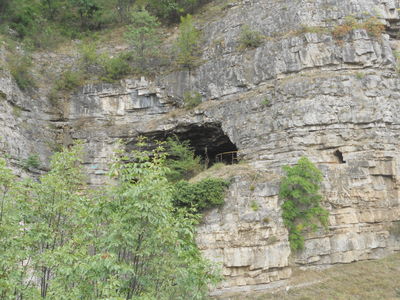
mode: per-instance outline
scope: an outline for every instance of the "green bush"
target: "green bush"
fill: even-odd
[[[40,165],[40,160],[38,155],[36,154],[31,154],[33,155],[29,155],[28,158],[22,161],[22,165],[25,170],[28,170],[32,168],[38,168]]]
[[[49,172],[32,180],[19,180],[7,166],[6,161],[0,157],[0,299],[58,299],[206,299],[211,284],[219,280],[215,266],[203,258],[195,242],[196,225],[199,218],[173,206],[173,184],[166,179],[166,169],[164,165],[165,153],[157,151],[135,151],[129,154],[122,150],[117,152],[109,171],[114,183],[105,186],[97,193],[86,187],[86,179],[83,173],[83,155],[81,146],[74,146],[52,155]]]
[[[88,72],[92,69],[90,68],[99,64],[99,55],[96,50],[96,44],[94,43],[84,43],[80,48],[80,62],[81,68]]]
[[[131,58],[134,63],[134,69],[139,73],[145,73],[149,69],[151,60],[158,57],[160,52],[159,49],[161,42],[159,31],[160,24],[157,19],[157,18],[149,14],[149,12],[145,10],[133,12],[131,16],[131,23],[125,36],[131,47]]]
[[[124,55],[119,55],[119,56],[111,58],[107,58],[102,61],[102,65],[104,72],[102,79],[108,82],[113,82],[122,78],[130,73],[131,73],[131,69],[130,65],[128,61]]]
[[[147,0],[149,11],[161,19],[166,22],[177,22],[179,19],[179,17],[185,15],[194,11],[194,10],[200,3],[206,1],[192,0]]]
[[[300,250],[304,248],[304,233],[310,230],[316,230],[318,227],[316,221],[326,227],[328,220],[328,212],[320,204],[322,197],[319,193],[320,186],[322,179],[322,175],[318,168],[314,166],[312,162],[303,156],[294,167],[286,166],[283,168],[286,173],[281,182],[280,187],[279,197],[284,200],[282,207],[282,215],[284,223],[289,232],[289,241],[292,250]]]
[[[202,102],[202,97],[200,93],[198,92],[188,91],[184,93],[183,103],[184,101],[184,107],[188,109],[191,109],[201,104]]]
[[[187,15],[186,17],[181,16],[181,22],[179,28],[179,35],[176,42],[175,46],[177,50],[177,63],[181,66],[188,69],[192,68],[196,66],[200,63],[200,49],[199,45],[200,39],[200,31],[195,28],[191,15]]]
[[[18,55],[13,57],[9,57],[9,66],[11,74],[15,80],[18,86],[21,90],[26,91],[37,86],[30,70],[32,65],[31,59],[25,55]]]
[[[256,48],[260,46],[263,43],[264,37],[260,32],[251,29],[248,25],[244,25],[242,28],[240,33],[238,43],[239,41],[239,49],[244,50],[242,49],[251,48]]]
[[[82,72],[73,70],[71,69],[67,69],[62,75],[60,79],[56,81],[56,90],[61,91],[70,91],[80,86],[84,83],[84,75]]]
[[[165,148],[168,155],[166,162],[166,166],[171,170],[167,176],[170,181],[175,182],[184,179],[189,179],[201,171],[202,167],[200,163],[200,157],[196,156],[193,151],[190,147],[190,141],[181,141],[176,137],[168,138],[165,145]]]
[[[174,205],[177,207],[185,207],[191,210],[195,210],[196,212],[200,212],[206,209],[222,205],[224,203],[224,199],[225,191],[229,184],[226,180],[215,178],[208,178],[196,183],[190,183],[186,181],[180,181],[175,184],[175,188],[173,196]]]

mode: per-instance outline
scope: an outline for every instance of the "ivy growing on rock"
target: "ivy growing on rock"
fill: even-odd
[[[322,197],[319,192],[321,181],[322,183],[322,175],[319,169],[306,157],[301,157],[295,166],[284,166],[283,168],[287,175],[281,180],[279,197],[284,200],[282,207],[282,215],[284,223],[289,232],[289,240],[292,251],[304,249],[304,234],[308,231],[313,231],[317,230],[320,224],[327,228],[328,218],[328,211],[321,206],[321,201]]]

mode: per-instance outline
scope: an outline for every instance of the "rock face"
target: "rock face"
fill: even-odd
[[[204,63],[195,70],[174,72],[151,81],[142,78],[121,81],[120,86],[107,84],[87,86],[72,96],[67,103],[62,121],[55,127],[63,129],[65,142],[80,139],[85,141],[87,150],[86,162],[92,184],[102,184],[115,141],[121,138],[129,142],[141,134],[160,137],[166,134],[176,133],[190,137],[193,127],[204,128],[217,124],[239,151],[239,157],[251,166],[252,173],[235,175],[223,207],[207,212],[198,230],[198,245],[206,257],[221,264],[226,279],[214,293],[239,290],[243,287],[267,284],[290,277],[292,266],[327,265],[381,257],[400,249],[400,237],[395,234],[400,218],[399,176],[400,172],[400,80],[397,69],[396,52],[400,45],[397,39],[399,1],[381,0],[303,0],[295,1],[245,0],[226,6],[223,17],[204,25]],[[329,230],[309,234],[302,253],[291,253],[286,229],[283,225],[278,194],[282,166],[295,163],[301,156],[306,156],[318,166],[324,175],[323,187],[324,205],[330,212]],[[8,118],[0,129],[1,135],[9,136],[8,149],[26,149],[35,141],[37,150],[44,143],[39,132],[35,132],[33,140],[20,130],[13,127],[16,121],[11,115],[8,101],[0,115]],[[337,24],[342,24],[348,15],[365,22],[375,16],[386,25],[386,31],[378,37],[359,27],[352,29],[339,41],[330,34]],[[262,45],[256,49],[238,50],[238,38],[242,24],[247,24],[267,37]],[[201,92],[203,104],[191,111],[177,109],[186,91]],[[32,109],[30,116],[43,129],[49,120],[42,112],[37,119]],[[3,87],[10,86],[3,80],[0,84],[0,91],[9,96]],[[210,135],[210,144],[216,139]],[[43,147],[42,155],[48,155]]]
[[[56,116],[52,110],[45,97],[31,97],[21,92],[8,71],[0,69],[0,154],[6,154],[9,161],[17,174],[23,175],[27,175],[24,169],[28,169],[30,166],[25,166],[24,162],[31,156],[37,156],[40,166],[29,171],[36,173],[47,168],[48,158],[52,151],[59,131],[50,123]],[[0,47],[0,63],[5,59],[3,55],[6,51]]]

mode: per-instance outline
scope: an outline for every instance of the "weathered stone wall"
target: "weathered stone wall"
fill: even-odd
[[[198,243],[205,256],[222,264],[225,280],[216,293],[252,285],[262,285],[288,278],[294,265],[327,265],[381,257],[391,252],[400,250],[400,238],[390,231],[395,221],[400,219],[400,201],[398,185],[400,166],[400,84],[395,53],[400,44],[393,36],[397,29],[399,1],[368,0],[336,1],[332,0],[294,1],[247,0],[228,5],[222,18],[204,25],[204,63],[194,71],[178,71],[151,80],[124,80],[118,85],[103,84],[87,86],[72,96],[65,106],[63,118],[54,123],[67,145],[77,138],[86,142],[87,154],[86,163],[92,185],[100,185],[104,180],[108,162],[116,141],[121,138],[130,141],[139,135],[172,130],[189,126],[220,123],[224,131],[239,150],[240,157],[250,165],[252,170],[249,174],[237,174],[230,188],[223,207],[207,212],[198,230]],[[324,206],[330,211],[329,230],[316,232],[307,237],[305,251],[291,254],[286,230],[283,225],[278,194],[282,165],[294,164],[303,154],[318,165],[324,176],[323,186]],[[18,119],[10,115],[12,101],[8,99],[2,114],[4,127],[0,128],[8,137],[8,147],[17,153],[44,143],[42,129],[31,135],[14,125]],[[328,32],[350,15],[367,19],[374,15],[387,25],[391,34],[373,38],[363,29],[352,30],[342,43],[336,40]],[[268,37],[260,48],[238,51],[238,37],[242,24],[248,24]],[[203,104],[191,111],[178,109],[185,91],[199,91],[203,96]],[[38,127],[45,128],[48,120],[41,114],[34,117],[33,111],[24,113]],[[316,33],[299,30],[305,26],[319,26],[327,30]],[[10,99],[10,93],[0,89]],[[32,137],[41,143],[31,143]]]
[[[18,174],[24,175],[26,172],[22,169],[23,161],[32,155],[37,155],[40,161],[39,170],[30,170],[36,172],[40,172],[40,169],[46,169],[48,165],[48,158],[56,142],[60,130],[51,124],[52,119],[58,118],[45,96],[34,95],[29,97],[27,93],[21,92],[7,69],[0,69],[0,154],[5,154],[15,170]],[[5,50],[0,47],[0,66],[5,59]]]

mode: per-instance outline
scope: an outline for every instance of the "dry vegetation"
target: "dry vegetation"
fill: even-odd
[[[259,300],[277,299],[282,300],[365,300],[379,300],[400,299],[400,252],[386,258],[378,260],[358,262],[344,265],[339,265],[323,270],[309,270],[303,271],[299,270],[295,271],[288,284],[293,287],[286,291],[257,293],[226,298],[232,300],[246,299]],[[313,282],[317,282],[314,284],[308,284]]]

